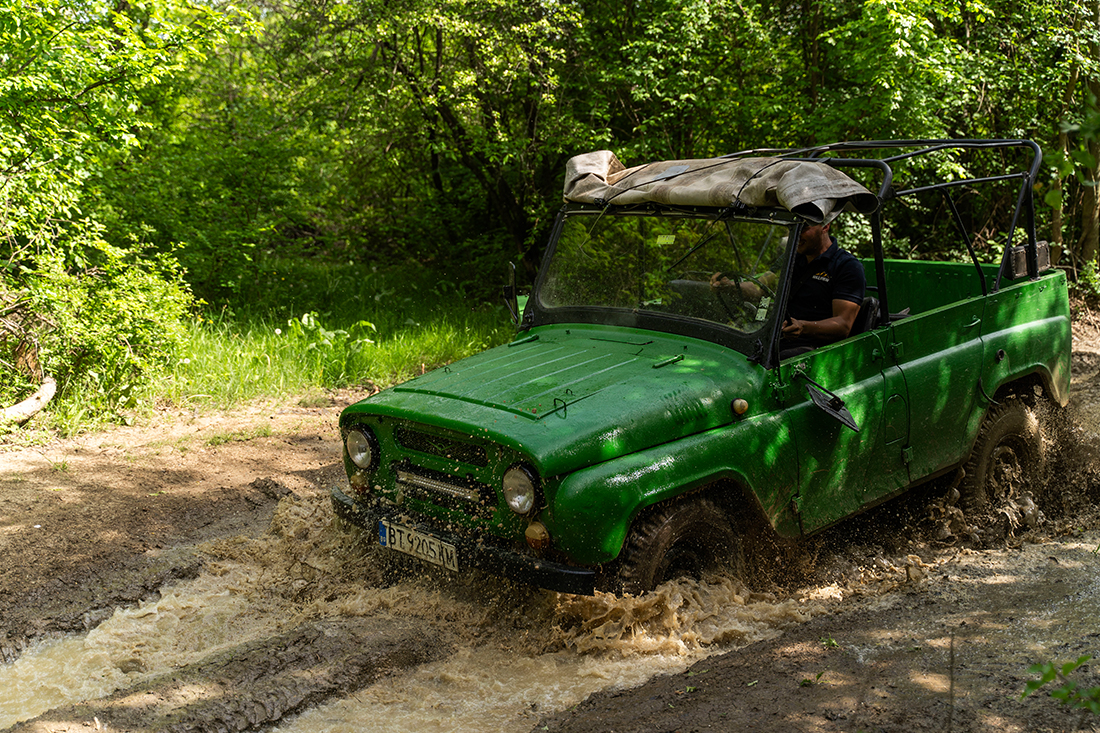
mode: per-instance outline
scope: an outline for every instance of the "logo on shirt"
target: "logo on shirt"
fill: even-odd
[[[828,272],[821,272],[813,275],[812,279],[826,283],[830,282],[830,278]]]

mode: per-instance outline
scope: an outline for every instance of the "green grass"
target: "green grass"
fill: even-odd
[[[287,274],[280,275],[281,282],[291,281],[283,298],[275,290],[236,309],[229,306],[196,318],[188,326],[188,346],[156,390],[159,398],[175,404],[223,407],[263,396],[281,396],[371,383],[382,388],[506,341],[515,332],[503,306],[471,301],[421,273],[417,279],[400,272],[381,274],[361,266],[309,264],[293,270],[284,262]]]
[[[232,442],[243,442],[262,437],[269,437],[273,434],[270,425],[263,425],[249,429],[218,433],[206,439],[205,445],[213,447]]]
[[[54,434],[71,435],[113,423],[128,423],[154,405],[220,409],[259,398],[299,396],[302,404],[328,404],[326,389],[372,385],[383,388],[504,342],[515,333],[502,301],[485,302],[483,297],[469,297],[446,279],[414,266],[379,269],[359,263],[326,261],[307,257],[283,258],[268,256],[257,264],[256,275],[248,286],[216,303],[204,304],[185,322],[186,340],[181,352],[173,355],[164,372],[148,374],[145,382],[136,386],[126,404],[106,411],[96,397],[103,384],[66,385],[40,418],[26,428],[0,427],[0,444],[33,444],[47,442]]]

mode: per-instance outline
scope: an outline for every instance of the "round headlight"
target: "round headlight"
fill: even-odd
[[[348,432],[345,442],[346,449],[349,457],[354,464],[360,468],[365,469],[371,468],[377,454],[372,434],[360,429],[353,429]]]
[[[528,469],[522,466],[511,467],[504,475],[503,482],[504,497],[509,507],[518,514],[526,515],[535,507],[536,493],[533,475]]]

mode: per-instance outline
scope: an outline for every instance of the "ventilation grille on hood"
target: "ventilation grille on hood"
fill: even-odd
[[[481,446],[436,435],[425,433],[403,426],[398,426],[394,431],[394,438],[402,447],[446,459],[458,461],[473,466],[484,467],[488,465],[488,458],[486,450]]]

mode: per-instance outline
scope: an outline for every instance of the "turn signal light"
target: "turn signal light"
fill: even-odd
[[[357,492],[361,494],[366,493],[369,488],[369,477],[365,472],[357,471],[349,477],[349,482],[352,488]]]
[[[547,548],[550,544],[550,536],[546,527],[541,522],[535,521],[529,524],[525,531],[525,536],[527,544],[532,548],[536,550],[541,550]]]

